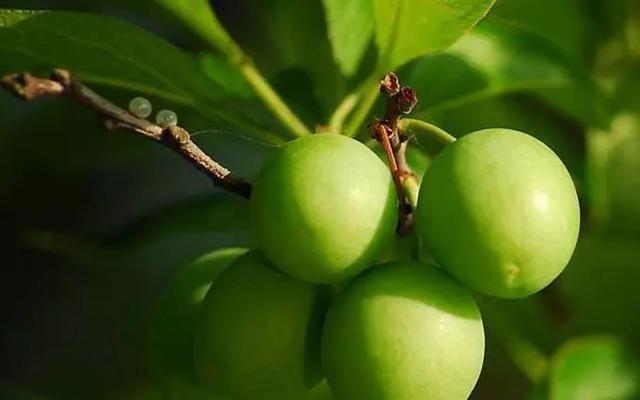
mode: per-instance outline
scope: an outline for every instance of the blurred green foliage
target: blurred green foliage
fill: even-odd
[[[640,397],[636,350],[640,342],[640,290],[640,66],[640,7],[636,0],[499,0],[478,27],[469,30],[491,5],[489,0],[466,0],[453,12],[438,10],[436,1],[351,1],[349,6],[334,0],[216,0],[210,2],[97,0],[3,0],[1,8],[66,10],[58,14],[0,13],[0,74],[22,70],[45,74],[55,67],[67,67],[111,100],[124,106],[135,94],[150,97],[155,109],[172,108],[200,146],[240,176],[252,178],[272,149],[285,140],[282,129],[224,55],[231,36],[256,63],[279,94],[310,128],[325,124],[347,93],[366,97],[368,77],[393,65],[403,82],[417,88],[419,102],[413,116],[433,122],[456,136],[489,127],[515,128],[530,133],[554,149],[568,166],[580,194],[584,227],[572,262],[557,282],[536,297],[513,302],[480,299],[487,330],[487,360],[473,399],[634,399]],[[1,304],[4,319],[0,335],[0,397],[11,399],[212,399],[212,395],[179,374],[157,383],[158,361],[149,356],[149,325],[171,283],[188,273],[188,262],[214,249],[230,246],[251,246],[245,201],[221,193],[177,156],[132,135],[105,132],[89,111],[54,99],[25,104],[0,91],[0,220],[3,226]],[[434,149],[418,138],[412,140],[408,158],[417,171],[425,170]],[[409,254],[413,249],[405,241],[388,254]],[[320,385],[308,398],[327,398],[326,385]],[[383,113],[379,102],[367,117]]]
[[[626,352],[624,343],[610,337],[585,337],[570,340],[561,347],[553,358],[549,376],[549,393],[551,399],[567,399],[572,398],[588,400],[593,399],[633,399],[637,397],[638,391],[638,364]]]

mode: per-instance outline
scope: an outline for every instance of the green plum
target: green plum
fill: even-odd
[[[203,303],[201,318],[195,339],[196,369],[202,380],[220,394],[233,399],[288,399],[298,398],[322,379],[320,363],[320,342],[322,326],[328,301],[324,290],[319,286],[295,280],[278,270],[259,252],[251,251],[235,260],[213,283]]]
[[[331,134],[316,134],[294,140],[283,147],[267,162],[255,184],[251,199],[251,209],[257,240],[265,254],[280,269],[297,279],[317,283],[335,283],[355,275],[370,265],[384,249],[388,241],[392,240],[397,222],[397,199],[390,173],[381,160],[362,143],[341,135]]]
[[[329,310],[323,334],[322,350],[323,364],[332,394],[336,400],[368,399],[366,400],[445,400],[466,399],[470,394],[480,374],[484,356],[484,330],[479,310],[470,292],[449,278],[434,266],[415,262],[404,261],[380,265],[356,278],[339,294]]]
[[[456,278],[473,289],[488,295],[504,298],[520,298],[541,290],[560,274],[570,259],[578,238],[580,219],[578,199],[571,177],[561,161],[549,148],[535,138],[520,132],[506,129],[489,129],[470,133],[449,146],[435,158],[423,177],[417,208],[416,223],[422,246],[445,269]]]
[[[232,261],[246,252],[244,248],[225,248],[215,250],[198,258],[181,269],[172,281],[155,310],[150,322],[149,333],[149,361],[151,375],[161,381],[165,381],[167,376],[180,377],[186,380],[193,380],[195,373],[193,366],[193,337],[196,323],[200,314],[201,305],[210,286],[216,278]]]

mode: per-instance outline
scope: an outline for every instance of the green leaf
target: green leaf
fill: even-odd
[[[206,76],[194,58],[159,37],[135,26],[110,17],[83,13],[65,12],[17,13],[18,17],[11,17],[12,24],[0,28],[0,74],[26,70],[38,74],[47,74],[54,68],[69,68],[75,76],[87,83],[108,86],[154,97],[196,110],[211,120],[224,124],[224,128],[233,127],[246,134],[265,141],[277,141],[278,137],[255,124],[253,116],[248,116],[232,102],[226,101],[224,112],[220,111],[222,99],[228,100],[225,88]],[[4,10],[4,15],[12,15],[17,12]],[[231,74],[227,88],[235,78]]]
[[[528,400],[548,400],[547,397],[548,390],[547,385],[548,385],[546,381],[542,381],[544,382],[536,384],[532,387]]]
[[[309,72],[314,84],[314,96],[321,100],[325,109],[320,111],[326,112],[339,101],[345,88],[341,73],[332,56],[332,49],[328,39],[327,27],[323,18],[319,17],[324,11],[320,0],[262,0],[251,1],[252,11],[260,16],[256,23],[263,25],[264,29],[256,41],[255,34],[251,35],[255,42],[247,52],[251,54],[269,52],[264,58],[270,58],[274,72],[289,69],[301,67]],[[255,29],[251,26],[243,25],[246,30],[253,33]]]
[[[596,38],[599,29],[598,22],[605,17],[597,14],[600,12],[604,14],[610,11],[615,0],[604,0],[607,4],[599,10],[594,10],[591,2],[586,3],[582,0],[567,0],[546,2],[542,7],[539,0],[511,0],[497,2],[488,18],[508,22],[513,25],[519,26],[541,35],[577,56],[581,56],[590,53],[598,42]]]
[[[553,150],[557,154],[577,181],[581,183],[584,172],[584,156],[585,138],[581,131],[575,129],[575,124],[568,124],[566,119],[556,113],[542,102],[523,96],[509,95],[489,98],[472,102],[468,102],[442,112],[435,117],[435,124],[457,137],[482,129],[501,127],[519,130],[527,133],[539,139]],[[425,139],[420,142],[424,148]]]
[[[376,26],[375,39],[381,57],[380,64],[387,69],[391,69],[403,64],[417,57],[445,49],[452,44],[468,30],[484,17],[493,4],[495,0],[373,0]]]
[[[541,88],[533,90],[534,95],[535,95],[565,114],[567,116],[585,125],[600,128],[606,128],[610,123],[616,110],[611,100],[607,97],[594,85],[590,82],[575,80],[562,87],[555,87]]]
[[[116,271],[120,255],[118,252],[101,244],[86,240],[85,238],[70,236],[61,232],[54,232],[35,230],[29,230],[22,233],[22,240],[25,246],[39,251],[44,253],[48,253],[66,258],[70,264],[74,264],[93,272]]]
[[[630,399],[636,399],[640,392],[640,385],[638,363],[623,343],[614,337],[604,336],[594,336],[568,340],[553,357],[549,379],[549,399],[555,400],[578,399],[582,400],[615,399],[619,400]]]
[[[596,234],[587,232],[581,235],[571,261],[559,278],[560,298],[569,312],[568,328],[571,333],[578,334],[585,332],[611,332],[626,337],[635,337],[640,330],[640,319],[636,308],[628,305],[640,303],[640,293],[637,289],[637,283],[640,279],[640,269],[637,264],[640,257],[640,239],[627,235]]]
[[[583,65],[551,42],[536,34],[514,26],[495,23],[482,23],[473,31],[463,37],[445,53],[424,57],[416,61],[408,70],[406,82],[417,90],[419,101],[415,114],[420,115],[427,113],[434,115],[476,101],[513,92],[527,92],[543,98],[563,111],[584,122],[606,124],[611,115],[604,96],[600,93]]]
[[[6,73],[27,70],[34,72],[46,73],[55,68],[67,68],[85,82],[110,86],[159,97],[180,104],[195,106],[202,100],[218,100],[224,91],[202,74],[191,57],[162,39],[137,27],[110,17],[82,13],[60,12],[26,13],[22,11],[2,10],[4,23],[0,28],[0,50],[3,55],[0,61],[0,72]]]
[[[33,10],[12,10],[0,9],[0,28],[10,27],[20,22],[33,16],[38,15],[43,13],[43,11]]]
[[[228,53],[233,45],[232,40],[218,19],[207,0],[154,0],[159,4],[164,7],[185,23],[191,30],[203,38],[211,45],[224,53]]]
[[[622,106],[631,111],[634,110],[640,110],[640,58],[638,60],[625,71],[624,71],[616,85],[616,91],[615,95],[617,100]],[[638,24],[640,28],[640,21]],[[640,16],[637,18],[640,20]]]
[[[197,60],[200,67],[206,76],[230,94],[238,97],[246,99],[254,97],[254,93],[240,73],[229,63],[227,59],[218,55],[208,52],[199,55]]]
[[[189,199],[144,216],[138,221],[130,225],[123,231],[119,232],[114,236],[116,244],[121,243],[127,248],[133,248],[164,237],[172,235],[219,232],[234,232],[247,231],[249,227],[248,206],[247,200],[236,197],[213,195],[193,199]]]
[[[371,0],[356,0],[352,1],[334,0],[323,0],[324,5],[329,37],[335,59],[345,75],[351,75],[355,73],[370,41],[373,30],[373,12]]]
[[[322,111],[323,107],[315,90],[315,83],[309,70],[299,67],[282,70],[272,76],[270,82],[273,87],[294,112],[305,122],[311,126],[319,121],[323,121],[324,116]]]

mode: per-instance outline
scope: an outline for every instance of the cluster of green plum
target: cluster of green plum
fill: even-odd
[[[484,353],[484,331],[481,316],[471,291],[502,298],[525,297],[547,286],[563,269],[572,255],[579,231],[579,206],[571,177],[555,154],[535,138],[513,130],[495,129],[472,133],[449,145],[432,162],[423,177],[414,221],[422,261],[395,261],[375,265],[394,239],[398,216],[398,199],[389,170],[369,148],[355,140],[336,134],[316,134],[297,139],[280,148],[265,165],[254,186],[250,206],[258,249],[240,255],[214,280],[202,304],[195,336],[196,369],[200,378],[228,399],[298,399],[326,376],[334,400],[396,400],[465,399],[471,394],[482,368]]]

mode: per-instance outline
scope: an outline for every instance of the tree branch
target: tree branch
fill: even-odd
[[[418,101],[414,89],[400,86],[397,76],[393,73],[388,73],[380,83],[380,91],[387,96],[387,104],[384,119],[376,122],[370,126],[370,132],[373,137],[382,143],[385,150],[398,194],[400,217],[398,229],[400,234],[407,234],[411,231],[413,220],[412,212],[417,203],[418,185],[415,173],[411,169],[406,159],[406,152],[407,144],[405,138],[400,137],[398,127],[401,116],[410,112]]]
[[[55,70],[49,79],[35,77],[27,73],[12,74],[3,76],[0,81],[1,85],[20,98],[30,101],[41,97],[50,96],[65,97],[92,108],[95,112],[103,118],[104,124],[107,129],[129,129],[147,138],[160,143],[172,149],[208,176],[216,186],[244,197],[249,197],[251,192],[251,185],[247,182],[233,177],[230,171],[203,152],[191,139],[189,132],[179,126],[162,127],[145,119],[137,117],[107,100],[71,76],[67,70]]]

